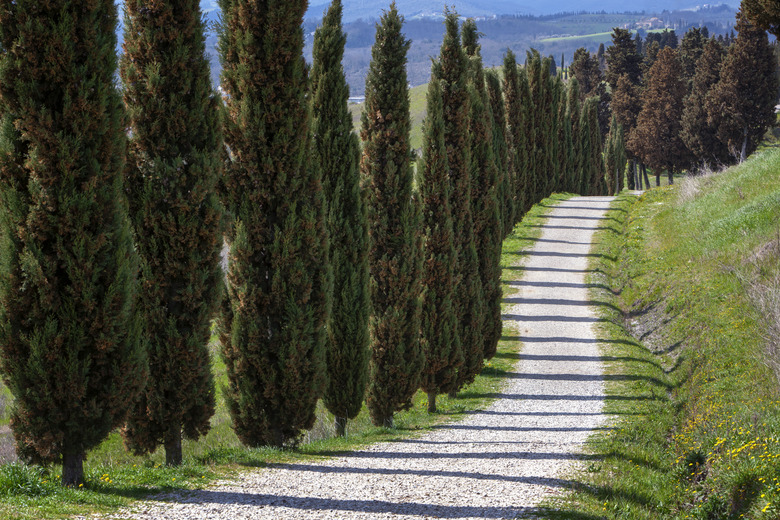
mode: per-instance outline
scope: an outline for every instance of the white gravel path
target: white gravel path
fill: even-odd
[[[562,478],[577,461],[587,435],[604,424],[602,368],[592,327],[596,319],[584,280],[594,229],[602,223],[611,198],[575,198],[561,203],[551,212],[541,236],[522,267],[523,280],[507,283],[518,288],[520,293],[508,299],[504,335],[517,337],[525,343],[520,359],[506,389],[489,408],[415,439],[374,445],[368,448],[321,461],[286,464],[244,473],[236,481],[224,482],[210,489],[163,495],[122,512],[122,516],[140,519],[406,519],[435,518],[466,519],[503,519],[529,515],[544,497],[568,487],[570,482]]]

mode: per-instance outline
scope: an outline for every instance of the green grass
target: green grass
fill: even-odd
[[[593,298],[616,306],[620,311],[601,305],[607,390],[605,410],[616,429],[593,437],[589,448],[593,452],[585,469],[575,476],[576,490],[563,499],[549,503],[542,517],[580,519],[776,519],[780,517],[780,412],[777,376],[768,365],[779,360],[766,351],[767,323],[780,317],[757,313],[747,290],[751,285],[780,276],[779,254],[761,254],[780,234],[780,151],[772,150],[755,155],[745,163],[722,173],[647,192],[639,198],[621,195],[609,215],[609,228],[598,233],[591,279]]]
[[[584,45],[588,43],[606,43],[611,41],[611,31],[602,32],[591,34],[577,35],[558,37],[552,37],[539,40],[542,43],[567,42],[582,42]]]
[[[267,448],[251,449],[242,446],[230,427],[230,419],[222,398],[218,398],[217,414],[212,418],[212,429],[206,437],[197,442],[184,442],[185,461],[181,468],[165,468],[162,450],[152,456],[136,457],[125,451],[118,433],[114,433],[96,449],[91,452],[85,466],[86,481],[82,489],[64,489],[59,483],[61,468],[57,466],[43,468],[12,464],[0,466],[0,519],[41,519],[110,512],[137,499],[159,492],[202,487],[220,478],[229,478],[248,468],[265,467],[268,463],[317,459],[360,447],[370,443],[390,441],[420,434],[443,422],[459,420],[473,411],[485,408],[491,400],[483,396],[496,394],[505,383],[504,375],[511,371],[521,345],[516,341],[501,340],[496,357],[486,363],[480,376],[454,400],[444,395],[437,399],[439,414],[428,414],[426,395],[418,391],[411,410],[395,414],[395,429],[378,428],[371,425],[366,409],[349,425],[347,439],[333,437],[333,417],[323,409],[318,410],[318,422],[296,450],[279,450]],[[505,242],[502,260],[505,297],[515,290],[509,282],[520,277],[520,271],[508,268],[522,263],[524,257],[516,252],[525,250],[541,232],[540,225],[552,201],[568,198],[563,194],[546,200],[533,208]],[[218,387],[226,382],[225,367],[216,353],[217,345],[213,342],[213,368]]]

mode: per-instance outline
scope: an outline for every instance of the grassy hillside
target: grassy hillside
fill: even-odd
[[[612,424],[594,440],[583,472],[575,477],[577,491],[544,512],[543,517],[574,519],[742,519],[780,519],[780,261],[780,150],[770,149],[723,173],[684,181],[675,186],[650,191],[639,197],[622,195],[599,234],[593,262],[592,297],[602,311],[600,330],[606,345],[604,355],[608,393],[605,407]]]

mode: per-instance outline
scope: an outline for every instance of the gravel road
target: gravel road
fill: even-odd
[[[524,347],[506,389],[490,407],[457,423],[443,426],[419,438],[374,445],[366,449],[315,462],[278,464],[271,468],[246,472],[234,481],[220,483],[210,489],[162,495],[121,512],[122,518],[151,519],[396,519],[444,518],[453,519],[501,519],[533,516],[534,507],[547,496],[567,488],[572,483],[563,477],[579,459],[582,445],[590,433],[604,426],[602,368],[592,326],[597,320],[589,300],[585,277],[593,232],[601,224],[612,198],[582,198],[562,202],[551,212],[541,236],[520,268],[522,280],[507,283],[520,291],[507,300],[504,334],[522,340]]]

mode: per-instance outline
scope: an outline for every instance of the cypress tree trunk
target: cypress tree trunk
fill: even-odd
[[[164,443],[168,465],[180,465],[182,428],[187,437],[194,440],[208,432],[216,404],[209,348],[211,322],[221,301],[224,275],[220,266],[223,210],[217,195],[217,184],[222,173],[223,151],[219,101],[211,86],[209,62],[205,54],[204,31],[198,0],[163,0],[156,2],[126,0],[125,44],[120,67],[131,132],[127,187],[132,219],[136,227],[136,245],[144,260],[140,305],[149,335],[148,352],[151,376],[123,431],[126,445],[137,455],[153,452]]]
[[[347,432],[347,428],[348,418],[340,416],[335,416],[335,432],[336,436],[342,437],[346,437]]]
[[[68,487],[77,486],[83,482],[83,463],[85,455],[84,452],[68,451],[63,454],[63,465],[61,479],[62,485]]]
[[[427,393],[428,399],[428,407],[427,409],[428,413],[436,413],[437,411],[437,406],[436,401],[437,397],[437,393],[435,391],[433,392],[429,392]]]
[[[643,162],[641,165],[641,172],[644,178],[645,189],[650,189],[651,185],[649,177],[647,172],[647,168],[645,164]]]
[[[327,224],[330,240],[330,263],[333,267],[334,283],[332,310],[329,328],[327,355],[328,382],[322,402],[330,412],[345,421],[357,416],[362,406],[368,379],[369,346],[370,342],[368,325],[370,313],[368,247],[368,226],[365,201],[360,185],[359,158],[360,151],[357,136],[353,131],[352,120],[348,107],[349,90],[344,77],[342,62],[346,37],[341,27],[342,5],[341,0],[334,0],[315,35],[312,72],[312,123],[314,151],[322,170],[324,191],[327,204]],[[336,421],[337,434],[344,435],[346,430],[344,424]]]
[[[368,210],[371,242],[369,255],[372,281],[372,300],[373,314],[371,320],[372,354],[369,389],[366,400],[373,424],[392,427],[394,411],[410,408],[412,398],[419,387],[424,358],[420,342],[421,243],[418,202],[413,191],[413,172],[410,160],[409,132],[411,127],[406,69],[407,53],[411,42],[402,35],[403,20],[394,3],[383,15],[379,24],[366,83],[366,100],[362,118],[361,136],[364,143],[361,168],[368,192]]]
[[[172,423],[169,427],[165,440],[166,466],[179,466],[182,462],[182,442],[181,425],[177,423]]]
[[[34,463],[63,462],[63,484],[77,486],[83,479],[83,455],[124,422],[127,412],[145,384],[146,368],[140,322],[135,310],[138,260],[134,249],[124,193],[123,175],[127,137],[120,96],[115,87],[117,10],[113,0],[94,0],[88,9],[75,0],[45,2],[5,2],[0,10],[0,113],[3,117],[0,143],[0,367],[5,383],[15,397],[10,421],[20,458]]]
[[[220,45],[223,66],[222,77],[227,113],[224,136],[231,154],[225,177],[225,205],[234,221],[227,238],[230,243],[227,283],[231,309],[223,319],[223,329],[229,327],[229,340],[222,345],[228,378],[226,398],[236,434],[244,444],[252,446],[293,444],[316,420],[316,405],[325,388],[325,343],[330,306],[331,282],[321,174],[310,148],[306,66],[303,57],[302,19],[307,7],[306,0],[275,1],[267,0],[221,0],[222,18]]]

